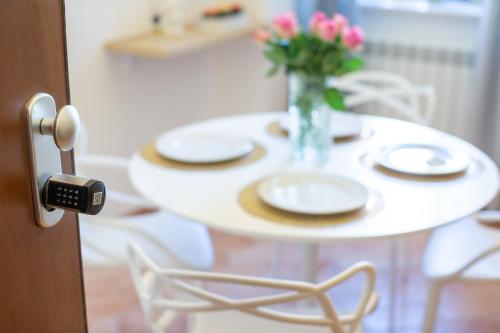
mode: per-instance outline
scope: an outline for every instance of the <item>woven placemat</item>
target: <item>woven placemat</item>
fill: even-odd
[[[348,213],[329,215],[314,215],[300,214],[284,211],[270,206],[261,200],[257,191],[260,181],[258,181],[248,185],[240,191],[238,198],[239,203],[246,212],[263,219],[274,222],[298,226],[319,227],[328,225],[353,222],[361,218],[374,215],[378,213],[384,208],[385,204],[382,195],[376,191],[371,189],[369,191],[369,200],[364,208]]]
[[[154,142],[152,142],[143,147],[140,151],[141,157],[149,162],[162,167],[174,169],[185,170],[223,170],[243,166],[251,164],[263,158],[266,153],[266,148],[260,144],[254,143],[253,151],[244,157],[224,162],[208,163],[186,163],[168,159],[160,155],[156,150]]]
[[[369,128],[363,128],[359,135],[331,139],[336,143],[340,143],[349,142],[366,139],[372,136],[374,133],[373,129]],[[274,121],[269,124],[266,128],[267,133],[277,137],[288,138],[288,132],[282,129],[278,121]]]

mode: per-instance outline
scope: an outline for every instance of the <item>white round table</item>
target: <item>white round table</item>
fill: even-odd
[[[320,242],[351,239],[364,239],[399,236],[435,228],[474,213],[489,203],[497,193],[499,182],[498,168],[490,158],[474,146],[454,136],[429,128],[411,123],[382,117],[362,116],[363,126],[374,134],[362,139],[332,145],[329,161],[323,170],[353,178],[379,193],[384,203],[382,209],[373,214],[366,214],[351,222],[310,227],[273,222],[248,213],[239,203],[239,194],[246,186],[267,176],[289,169],[291,164],[289,139],[269,133],[268,126],[283,116],[284,112],[250,114],[210,120],[179,128],[173,132],[180,134],[197,133],[226,133],[246,137],[266,148],[266,156],[252,164],[221,170],[192,171],[166,168],[153,164],[142,158],[140,152],[134,155],[130,166],[129,175],[132,182],[140,193],[162,208],[215,229],[234,234],[285,241],[303,242],[303,278],[313,282],[316,278],[317,247]],[[382,172],[369,163],[369,156],[382,146],[401,143],[428,143],[441,145],[467,153],[473,160],[466,174],[444,179],[427,179],[399,176]],[[389,323],[392,332],[395,308],[398,254],[397,243],[394,239],[390,242],[391,248],[389,290]]]
[[[329,162],[323,167],[326,171],[354,178],[380,193],[384,202],[383,208],[376,214],[368,214],[353,222],[310,227],[277,223],[260,218],[247,212],[238,202],[238,195],[245,186],[262,178],[284,170],[290,167],[290,147],[287,138],[271,134],[267,130],[268,125],[283,116],[283,112],[249,114],[209,120],[179,128],[173,131],[180,134],[193,133],[227,133],[247,137],[265,147],[267,151],[263,158],[251,164],[222,170],[212,170],[194,171],[164,168],[148,162],[138,152],[133,156],[129,173],[130,179],[140,193],[162,208],[215,229],[234,234],[278,240],[314,243],[336,240],[393,237],[434,228],[472,214],[489,203],[497,193],[499,182],[498,168],[490,158],[474,146],[454,136],[429,128],[411,123],[382,117],[362,116],[363,126],[373,131],[373,135],[362,139],[332,145]],[[382,146],[397,143],[429,143],[446,146],[467,153],[473,161],[466,174],[445,179],[428,180],[401,177],[382,172],[363,160],[367,155]]]

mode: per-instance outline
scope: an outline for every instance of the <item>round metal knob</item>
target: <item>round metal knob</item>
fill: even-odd
[[[42,134],[47,135],[52,135],[58,148],[63,151],[68,151],[74,148],[79,136],[80,128],[80,120],[77,109],[69,104],[60,109],[55,118],[44,118],[41,120],[40,129]]]

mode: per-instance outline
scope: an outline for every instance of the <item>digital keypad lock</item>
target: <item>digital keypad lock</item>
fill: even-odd
[[[45,183],[43,188],[42,197],[43,203],[46,209],[51,210],[57,209],[70,210],[85,214],[94,215],[98,214],[102,209],[104,205],[106,194],[105,186],[101,181],[75,176],[61,174],[50,177]]]
[[[55,100],[49,93],[37,92],[26,103],[25,108],[29,166],[30,168],[31,188],[35,220],[38,226],[45,228],[53,227],[63,220],[65,210],[94,215],[99,213],[103,208],[106,197],[105,185],[100,181],[63,174],[61,152],[72,151],[78,139],[81,125],[77,109],[71,105],[67,105],[57,108]]]

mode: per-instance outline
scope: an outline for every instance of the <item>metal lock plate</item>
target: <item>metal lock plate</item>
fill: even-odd
[[[52,136],[42,134],[40,125],[43,118],[52,118],[56,117],[56,104],[52,96],[44,93],[36,93],[29,101],[26,106],[28,144],[29,158],[31,173],[31,182],[35,216],[38,225],[47,228],[56,225],[62,218],[64,214],[63,210],[56,209],[51,211],[47,210],[43,205],[41,196],[44,184],[49,177],[53,175],[62,173],[60,151],[56,145]]]

